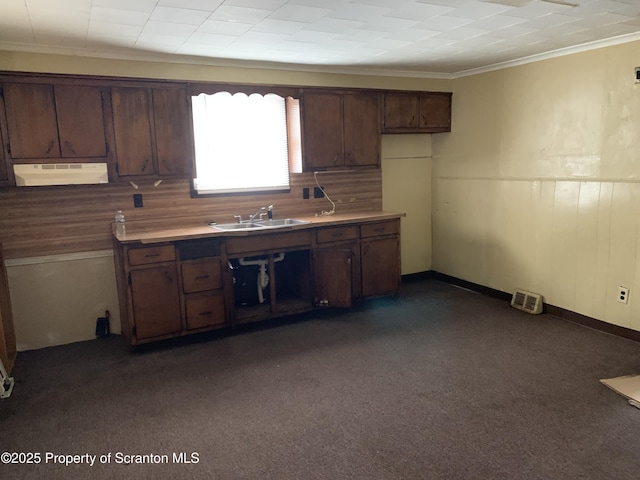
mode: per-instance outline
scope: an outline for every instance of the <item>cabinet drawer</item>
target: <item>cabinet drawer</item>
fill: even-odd
[[[316,239],[317,243],[326,243],[345,240],[349,240],[356,239],[358,235],[357,226],[346,226],[342,227],[335,227],[319,229],[316,232]]]
[[[366,224],[361,225],[360,229],[361,237],[365,238],[366,237],[378,236],[395,234],[399,234],[399,222],[396,220],[382,222]]]
[[[225,322],[225,316],[224,297],[220,294],[212,294],[210,295],[190,295],[185,298],[187,329],[191,330],[201,328],[224,324]]]
[[[310,248],[311,238],[310,230],[302,230],[302,231],[278,234],[259,235],[240,238],[231,238],[226,241],[227,254],[247,253],[273,251],[295,247]]]
[[[165,246],[149,247],[128,250],[128,259],[130,265],[140,265],[152,263],[157,263],[175,260],[175,251],[173,245],[163,245]]]
[[[222,282],[221,267],[219,258],[212,258],[182,264],[182,269],[183,289],[184,293],[193,293],[222,288]]]

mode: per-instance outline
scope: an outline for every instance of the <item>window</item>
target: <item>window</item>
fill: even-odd
[[[300,156],[298,101],[289,97],[285,98],[271,93],[264,95],[239,93],[219,92],[212,95],[202,94],[192,97],[196,171],[194,186],[197,194],[220,194],[288,190],[290,165],[291,160]]]

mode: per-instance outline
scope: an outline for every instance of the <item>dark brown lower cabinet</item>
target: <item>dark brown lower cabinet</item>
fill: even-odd
[[[160,242],[155,244],[123,243],[114,238],[114,247],[123,336],[131,346],[158,340],[307,312],[316,306],[348,308],[362,298],[397,293],[400,285],[400,219],[350,223],[234,236]]]
[[[8,374],[10,375],[17,355],[16,339],[12,313],[8,280],[2,252],[2,244],[0,244],[0,358]]]
[[[182,286],[185,308],[186,329],[190,331],[222,325],[226,322],[225,298],[223,292],[223,269],[220,257],[205,257],[191,259],[181,262]],[[180,256],[187,256],[190,250],[182,248]]]
[[[314,303],[319,306],[348,308],[352,306],[353,301],[352,274],[354,254],[352,248],[346,248],[334,247],[332,248],[319,248],[313,251],[314,288]]]
[[[400,247],[400,219],[364,224],[360,226],[360,242],[362,281],[362,296],[367,297],[394,293],[399,290],[401,278]]]
[[[180,301],[176,264],[170,264],[134,270],[130,271],[130,276],[133,316],[134,320],[133,333],[138,340],[142,340],[174,334],[180,332],[181,328]]]
[[[399,252],[399,237],[391,237],[378,239],[373,238],[362,241],[361,246],[362,290],[363,297],[387,294],[397,292],[400,285]]]

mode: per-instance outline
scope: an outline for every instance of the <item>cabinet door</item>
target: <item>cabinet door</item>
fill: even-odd
[[[356,94],[344,96],[344,162],[345,166],[379,166],[380,156],[379,100],[378,94]]]
[[[426,94],[420,96],[420,128],[433,131],[450,131],[451,127],[451,94]]]
[[[13,321],[11,306],[9,287],[4,260],[2,250],[2,246],[0,243],[0,359],[3,363],[8,374],[10,375],[14,364],[17,353],[15,331]]]
[[[189,127],[191,121],[186,91],[177,89],[154,89],[152,93],[153,103],[153,113],[156,143],[158,168],[158,175],[171,175],[188,176],[192,170],[193,144]]]
[[[4,88],[4,95],[7,125],[11,157],[15,159],[46,158],[53,158],[60,157],[60,147],[58,137],[53,85],[35,84],[5,83]]]
[[[5,160],[4,146],[2,140],[3,139],[2,135],[2,131],[0,131],[0,186],[8,185],[9,183],[7,164]]]
[[[115,138],[115,148],[117,159],[117,172],[119,176],[150,175],[154,174],[148,92],[146,88],[112,88],[111,93],[114,132]]]
[[[364,297],[391,293],[399,291],[400,279],[400,254],[399,237],[372,238],[361,242],[362,293]]]
[[[303,99],[303,146],[304,170],[312,171],[318,168],[328,168],[342,166],[343,162],[342,154],[343,150],[342,101],[341,95],[326,93],[305,93]]]
[[[314,295],[315,303],[322,306],[349,308],[352,304],[353,296],[352,285],[353,253],[351,249],[335,247],[337,248],[320,248],[313,251],[314,287],[315,291]]]
[[[102,102],[102,92],[99,87],[68,85],[56,85],[54,89],[61,154],[64,158],[97,157],[107,157],[104,118]]]
[[[180,300],[177,277],[177,270],[175,264],[171,264],[130,271],[132,303],[133,307],[133,324],[135,328],[135,336],[139,339],[152,338],[181,332]]]
[[[419,104],[417,94],[385,94],[384,99],[384,129],[417,128],[419,124],[418,113]]]

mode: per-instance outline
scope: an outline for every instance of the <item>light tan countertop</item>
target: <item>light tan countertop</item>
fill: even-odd
[[[262,235],[311,228],[358,223],[364,223],[401,218],[406,215],[404,213],[388,212],[380,211],[378,212],[358,212],[328,215],[309,216],[295,215],[296,219],[308,221],[310,223],[261,230],[243,231],[223,231],[207,225],[199,226],[163,228],[139,228],[133,223],[126,225],[126,235],[115,237],[122,244],[135,243],[151,244],[156,243],[216,237],[230,237]]]

